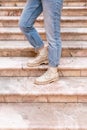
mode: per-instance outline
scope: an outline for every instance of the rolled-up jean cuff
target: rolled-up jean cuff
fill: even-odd
[[[58,67],[59,65],[60,64],[56,65],[49,63],[48,66],[51,67]]]
[[[44,43],[39,46],[34,47],[35,51],[35,52],[39,52],[37,51],[42,48],[43,46],[44,48]]]

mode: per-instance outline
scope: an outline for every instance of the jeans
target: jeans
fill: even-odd
[[[60,26],[61,14],[63,2],[63,0],[27,0],[26,4],[24,8],[21,16],[19,22],[19,26],[22,31],[26,37],[27,39],[30,43],[35,49],[41,49],[39,48],[43,47],[44,43],[42,39],[37,31],[34,26],[33,26],[37,17],[43,12],[44,21],[44,25],[46,32],[46,36],[48,43],[48,56],[49,66],[53,67],[57,67],[59,65],[61,54],[62,47],[61,42]]]

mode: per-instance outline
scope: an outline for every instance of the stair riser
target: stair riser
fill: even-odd
[[[30,48],[22,49],[11,49],[7,48],[9,49],[0,49],[0,56],[3,57],[9,57],[7,56],[12,57],[32,57],[37,55],[34,53],[34,49],[28,49]],[[71,49],[67,47],[68,48],[63,48],[62,51],[62,57],[87,57],[87,49],[81,49],[77,48],[73,49],[71,47]]]
[[[72,2],[64,2],[64,6],[74,6],[72,7],[78,6],[82,6],[80,7],[84,6],[87,6],[87,3],[83,1],[84,2],[74,2],[70,1]]]
[[[9,2],[5,1],[0,1],[0,6],[24,6],[26,2],[27,1],[19,1],[13,0],[15,1],[7,1]],[[86,6],[87,4],[86,0],[81,1],[79,0],[77,1],[64,1],[64,6]]]
[[[15,7],[20,6],[18,7],[22,6],[26,5],[24,4],[26,3],[21,1],[21,2],[10,1],[12,2],[6,2],[2,1],[2,3],[0,0],[0,6],[11,6],[9,7],[14,6]]]
[[[62,57],[87,57],[87,49],[81,49],[77,48],[79,49],[62,49]]]
[[[34,49],[33,51],[28,48],[26,49],[0,49],[0,57],[32,57],[36,56],[36,52],[35,54]]]
[[[66,28],[71,27],[87,27],[87,20],[66,20],[61,22],[61,27],[68,27]]]
[[[18,24],[19,20],[0,20],[0,27],[18,27]],[[44,27],[44,25],[43,21],[36,21],[35,26],[38,27]]]
[[[62,16],[87,16],[87,9],[85,8],[83,9],[73,9],[75,10],[71,9],[63,9],[62,14]],[[22,11],[22,9],[21,8],[17,9],[12,9],[8,8],[10,9],[0,9],[0,16],[20,16]]]
[[[73,41],[78,40],[84,41],[87,40],[87,34],[85,33],[86,34],[81,33],[77,34],[79,33],[70,33],[64,32],[66,33],[61,33],[62,40],[64,41],[65,39],[65,41],[70,40],[68,41],[75,40]],[[21,33],[11,33],[13,34],[9,33],[0,33],[0,40],[27,40],[23,34]],[[46,34],[44,33],[40,33],[40,35],[45,42],[46,40]]]
[[[63,9],[62,14],[64,16],[87,16],[87,8],[83,8],[85,9]]]
[[[0,103],[87,103],[87,96],[83,95],[84,96],[78,95],[73,95],[75,96],[67,95],[36,95],[38,96],[32,95],[33,96],[30,95],[26,95],[28,94],[24,95],[20,94],[22,95],[9,95],[3,94],[5,95],[0,95]]]
[[[17,77],[21,76],[25,76],[34,77],[40,76],[47,70],[46,66],[45,68],[41,68],[40,70],[40,68],[36,69],[35,68],[29,69],[24,67],[23,69],[23,66],[20,67],[22,68],[16,69],[15,68],[13,69],[9,68],[11,69],[6,68],[8,69],[0,69],[0,76],[4,77],[5,76],[10,77],[11,76],[15,77],[13,76],[19,76]],[[72,69],[68,68],[70,69],[66,68],[68,69],[59,68],[58,70],[59,72],[59,76],[62,77],[82,77],[82,76],[86,77],[87,75],[87,69]]]
[[[87,20],[61,20],[61,27],[87,27]],[[17,27],[18,25],[18,21],[20,20],[0,20],[0,27]],[[35,25],[37,27],[44,27],[44,21],[42,20],[38,20],[40,21],[36,20]]]

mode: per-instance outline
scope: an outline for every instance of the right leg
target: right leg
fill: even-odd
[[[30,43],[35,49],[39,49],[43,47],[44,45],[44,44],[40,36],[36,30],[33,26],[37,17],[41,14],[42,10],[43,12],[41,0],[27,0],[27,2],[20,18],[19,25],[20,28],[24,34],[27,38]]]

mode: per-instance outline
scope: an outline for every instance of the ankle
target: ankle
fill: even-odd
[[[58,72],[57,71],[57,67],[49,67],[48,69],[52,71],[54,73]]]
[[[44,49],[44,44],[42,47],[37,50],[40,52]]]

